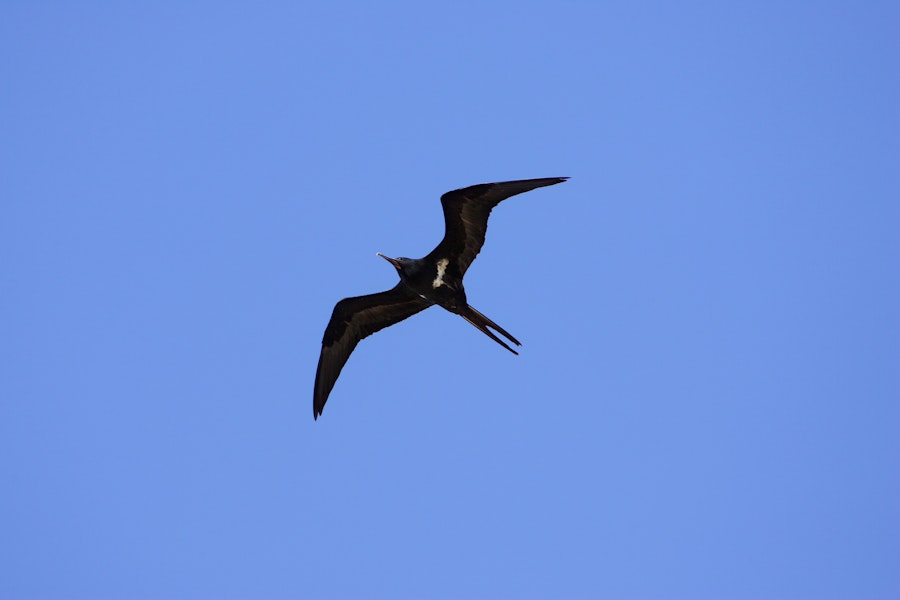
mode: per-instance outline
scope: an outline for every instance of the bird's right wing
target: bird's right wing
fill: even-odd
[[[392,289],[374,294],[342,299],[335,306],[330,320],[325,330],[315,380],[313,406],[314,419],[321,415],[328,397],[345,363],[360,340],[384,328],[399,322],[417,313],[431,305],[429,301],[422,298],[400,283]]]

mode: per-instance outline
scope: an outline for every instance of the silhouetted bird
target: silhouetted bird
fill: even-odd
[[[541,187],[562,183],[568,177],[555,177],[480,184],[448,192],[441,197],[445,221],[445,235],[441,242],[427,255],[421,259],[393,258],[377,254],[395,266],[401,281],[392,289],[374,294],[342,299],[337,303],[324,333],[314,388],[313,409],[314,419],[320,415],[343,366],[360,340],[384,328],[399,322],[435,304],[461,316],[492,339],[514,354],[519,354],[487,328],[493,329],[519,347],[520,342],[498,325],[468,304],[462,278],[483,245],[489,214],[494,207],[506,198]]]

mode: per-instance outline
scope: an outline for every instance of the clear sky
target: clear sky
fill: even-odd
[[[352,598],[885,599],[900,598],[900,10],[895,2],[787,2],[135,3],[11,1],[0,10],[0,599]],[[465,278],[470,302],[525,343],[516,358],[452,314],[435,307],[361,342],[317,423],[312,420],[312,387],[323,330],[337,299],[391,288],[397,274],[374,253],[422,257],[443,235],[440,193],[477,182],[570,175],[571,181],[510,199],[493,212],[485,248]]]

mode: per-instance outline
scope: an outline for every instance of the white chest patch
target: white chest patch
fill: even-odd
[[[439,260],[436,265],[437,269],[437,273],[435,278],[432,283],[433,288],[437,288],[443,284],[443,277],[445,273],[447,267],[449,263],[448,259],[444,258]]]

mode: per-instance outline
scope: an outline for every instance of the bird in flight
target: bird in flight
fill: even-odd
[[[445,222],[445,234],[441,242],[426,256],[418,259],[393,258],[377,253],[394,266],[401,280],[393,289],[373,294],[342,299],[336,305],[324,333],[314,386],[313,407],[314,420],[321,415],[328,397],[343,367],[359,341],[380,330],[403,320],[433,305],[437,305],[459,315],[492,339],[514,354],[519,354],[496,335],[494,330],[517,346],[522,344],[501,327],[468,304],[463,284],[463,276],[484,243],[489,214],[496,205],[507,198],[538,188],[564,182],[568,177],[554,177],[479,184],[445,193],[441,198]]]

